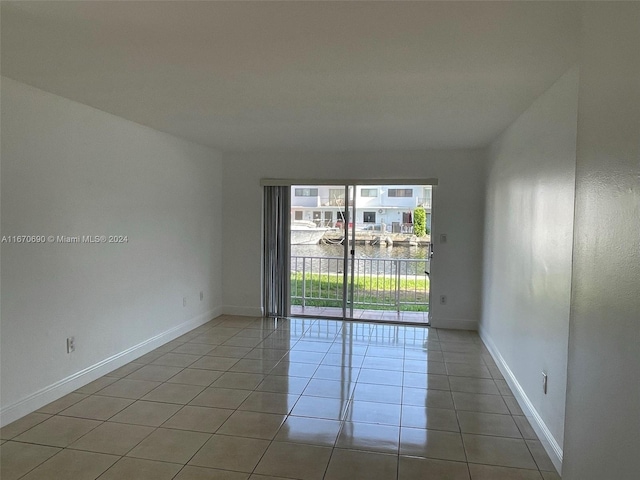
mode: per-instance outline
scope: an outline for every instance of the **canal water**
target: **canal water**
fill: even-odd
[[[383,247],[379,246],[361,245],[357,245],[355,251],[356,258],[403,259],[424,259],[428,258],[429,251],[428,247],[406,246]],[[291,245],[291,256],[322,257],[342,257],[344,250],[343,245]]]
[[[355,249],[355,268],[358,273],[368,275],[393,275],[399,268],[401,275],[424,275],[426,271],[430,271],[430,266],[428,261],[429,247],[403,246],[386,247],[365,245],[357,245]],[[344,249],[343,245],[291,245],[291,271],[302,271],[303,261],[302,257],[306,257],[304,261],[306,270],[327,273],[341,273],[343,266],[343,257]],[[393,260],[411,260],[403,262]],[[322,257],[312,259],[308,257]]]

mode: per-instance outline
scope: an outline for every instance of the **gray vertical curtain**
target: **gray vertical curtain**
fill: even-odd
[[[264,315],[272,317],[279,317],[288,315],[288,308],[290,296],[290,204],[291,186],[264,186],[264,203],[263,226],[264,235],[263,246],[263,287]]]

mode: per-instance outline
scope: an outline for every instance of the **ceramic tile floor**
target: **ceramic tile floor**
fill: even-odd
[[[1,479],[20,479],[134,479],[138,480],[253,479],[345,479],[554,480],[560,479],[476,333],[410,326],[309,319],[275,320],[222,316],[1,429]]]

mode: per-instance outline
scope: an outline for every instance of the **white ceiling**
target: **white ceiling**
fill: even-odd
[[[227,151],[264,150],[405,150],[486,146],[576,61],[580,6],[574,2],[156,2],[53,2],[1,2],[1,70],[3,75],[159,130]]]

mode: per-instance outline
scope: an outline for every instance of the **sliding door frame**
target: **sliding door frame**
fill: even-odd
[[[348,289],[348,281],[350,269],[348,267],[348,256],[351,243],[349,239],[348,226],[352,221],[352,213],[350,212],[349,199],[349,184],[344,184],[345,194],[345,211],[347,212],[346,219],[343,218],[344,222],[345,234],[343,244],[343,285],[342,318],[343,320],[347,318],[347,299],[349,294]],[[349,317],[352,317],[353,314],[351,310]],[[353,281],[350,282],[352,286]]]
[[[273,186],[318,185],[345,186],[345,207],[347,215],[345,230],[343,269],[343,295],[342,320],[353,320],[354,297],[355,242],[356,224],[355,220],[356,212],[356,187],[364,185],[420,185],[436,187],[439,183],[437,178],[365,179],[290,179],[264,178],[260,180],[260,187]],[[431,251],[433,252],[434,237],[433,232],[434,210],[433,206],[434,200],[434,189],[432,189],[431,206]],[[286,291],[290,291],[290,275],[285,275],[282,281],[286,282]],[[349,200],[349,188],[353,187],[353,198],[351,206]],[[286,310],[289,316],[291,306],[289,297]],[[263,295],[267,295],[268,285],[263,285]],[[291,211],[291,197],[289,196],[288,210]],[[351,223],[351,238],[349,238],[349,223]],[[431,304],[431,287],[428,298]],[[349,302],[349,314],[347,317],[347,306]],[[431,286],[431,277],[429,273],[429,281]]]
[[[295,179],[275,178],[264,178],[260,180],[260,186],[281,186],[304,185],[319,185],[323,186],[330,185],[340,186],[359,185],[367,186],[368,185],[413,185],[438,186],[438,178],[411,178],[389,179],[333,179],[299,178]]]

